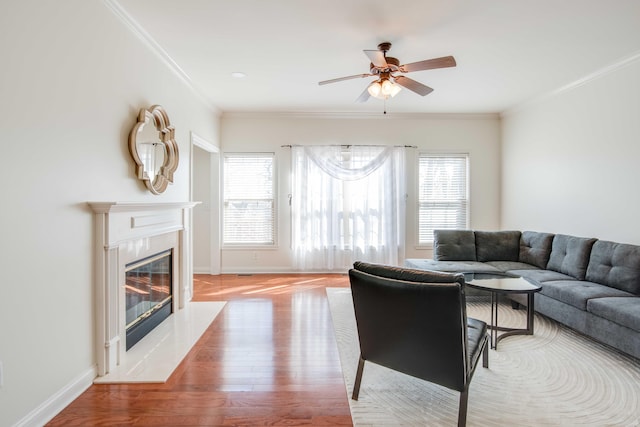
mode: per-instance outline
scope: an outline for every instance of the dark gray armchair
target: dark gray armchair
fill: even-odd
[[[460,392],[458,425],[463,427],[466,423],[468,392],[470,382],[481,354],[484,368],[488,368],[488,339],[486,323],[466,316],[464,285],[464,276],[459,274],[425,271],[357,262],[349,273],[361,352],[356,375],[352,399],[358,400],[365,360]]]

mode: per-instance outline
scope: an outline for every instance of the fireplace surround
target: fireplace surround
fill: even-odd
[[[105,376],[118,365],[126,349],[126,278],[127,266],[144,259],[166,251],[171,251],[171,293],[170,310],[175,313],[183,309],[192,296],[192,264],[190,218],[192,209],[198,202],[137,203],[133,202],[88,202],[95,214],[95,287],[96,355],[98,376]]]

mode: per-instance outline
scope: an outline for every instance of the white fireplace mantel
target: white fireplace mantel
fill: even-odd
[[[190,222],[191,218],[191,209],[200,202],[166,202],[162,203],[110,202],[87,202],[95,213],[95,279],[96,347],[98,375],[104,376],[119,365],[126,347],[125,336],[125,293],[124,288],[126,264],[168,249],[173,250],[173,312],[183,309],[192,296],[192,263]]]

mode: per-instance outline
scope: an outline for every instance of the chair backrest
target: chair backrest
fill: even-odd
[[[463,275],[423,271],[358,263],[349,273],[362,359],[459,391],[464,390],[468,382],[467,325]]]

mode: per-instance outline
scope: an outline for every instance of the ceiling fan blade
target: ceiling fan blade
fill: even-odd
[[[361,94],[356,100],[355,102],[359,103],[363,103],[367,101],[369,99],[370,95],[368,91],[368,85],[363,92]]]
[[[409,72],[425,70],[441,68],[454,67],[456,66],[456,62],[453,56],[447,56],[445,57],[436,58],[407,64],[400,66],[400,70],[403,72]]]
[[[367,55],[373,65],[377,67],[381,67],[385,68],[388,67],[384,52],[380,50],[364,50],[363,52]]]
[[[408,78],[404,76],[398,76],[394,78],[395,82],[400,85],[422,96],[424,96],[432,92],[434,90],[427,86],[412,79]]]
[[[358,74],[356,75],[349,76],[322,81],[321,81],[317,84],[322,85],[338,82],[351,79],[369,77],[374,75],[370,74]]]

